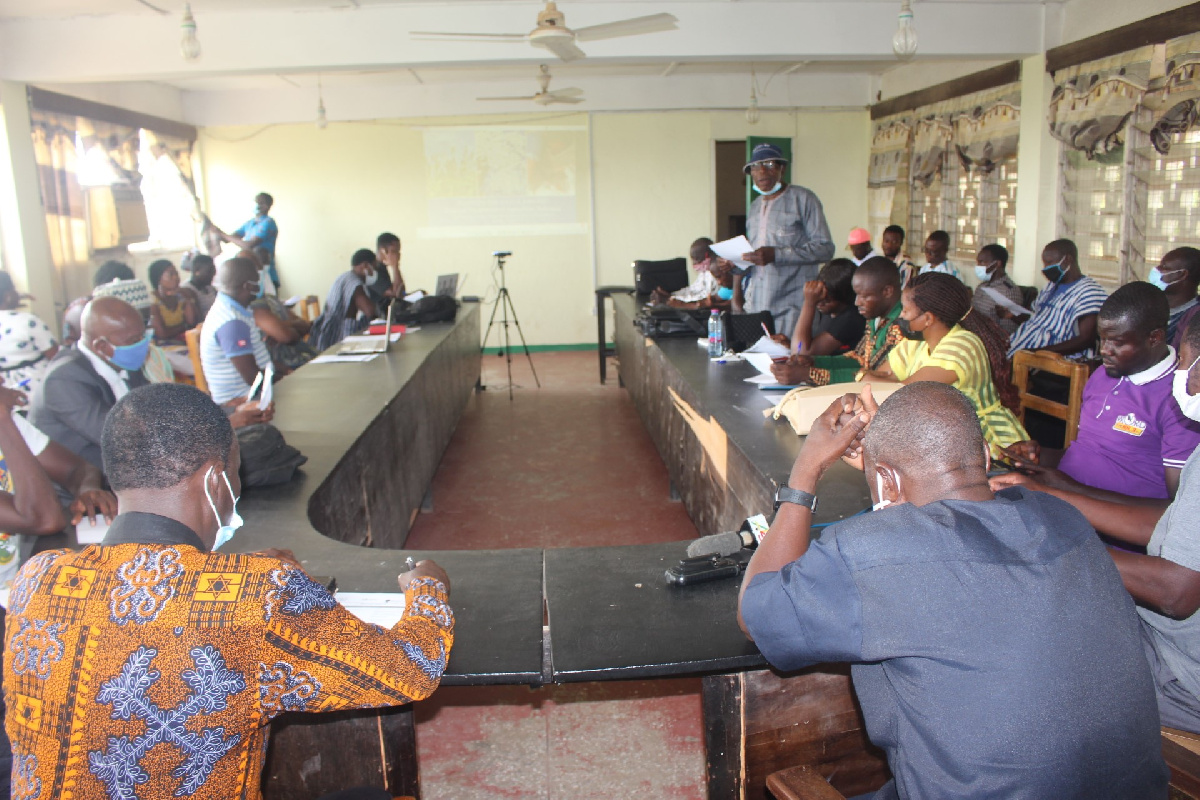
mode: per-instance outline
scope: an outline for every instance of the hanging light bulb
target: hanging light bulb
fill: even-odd
[[[196,22],[190,7],[190,3],[185,3],[185,8],[181,23],[182,37],[180,47],[182,56],[187,60],[197,60],[201,54],[201,46],[196,34],[197,29]]]
[[[749,104],[745,112],[745,118],[748,124],[754,125],[760,120],[760,111],[757,99],[755,73],[753,66],[751,67],[751,94]]]
[[[323,94],[320,77],[318,74],[318,101],[316,121],[316,127],[324,131],[328,124],[325,107],[323,101]]]
[[[913,24],[913,15],[911,7],[911,0],[901,0],[901,9],[898,15],[898,26],[892,41],[894,54],[901,60],[910,60],[916,55],[918,48],[918,42],[917,33]]]

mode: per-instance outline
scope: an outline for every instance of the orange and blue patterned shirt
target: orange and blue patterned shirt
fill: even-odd
[[[190,528],[158,515],[128,512],[115,519],[103,545],[38,553],[23,566],[10,592],[4,659],[6,726],[13,748],[12,797],[27,800],[58,798],[258,798],[270,719],[285,711],[325,712],[353,708],[400,705],[429,696],[438,686],[453,643],[453,616],[443,584],[427,577],[408,586],[404,616],[390,630],[360,621],[295,565],[272,557],[209,552]]]

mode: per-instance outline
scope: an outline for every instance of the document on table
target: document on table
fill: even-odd
[[[370,354],[331,354],[321,355],[308,362],[312,364],[327,363],[356,362],[368,362],[378,357],[378,353]]]
[[[982,286],[983,291],[999,305],[1007,310],[1016,316],[1024,315],[1029,316],[1033,315],[1032,311],[1014,302],[1000,292],[988,286]]]
[[[351,341],[355,343],[366,343],[375,342],[377,343],[382,341],[383,333],[378,334],[356,334],[345,337],[344,341]],[[390,342],[397,342],[402,336],[404,332],[395,332],[390,335]],[[406,329],[409,330],[416,330],[414,329]]]
[[[420,290],[418,290],[404,296],[404,300],[411,303],[422,299],[426,296],[424,292]]]
[[[750,262],[746,261],[742,258],[743,254],[754,251],[754,249],[744,235],[713,244],[710,248],[716,255],[729,261],[743,269],[753,266]]]
[[[764,354],[771,357],[778,358],[785,358],[789,356],[790,352],[788,348],[764,335],[756,342],[744,351],[744,353],[757,354]]]
[[[401,593],[377,593],[345,592],[337,591],[336,596],[337,601],[363,622],[376,624],[389,629],[397,623],[403,615],[405,605],[405,595]]]

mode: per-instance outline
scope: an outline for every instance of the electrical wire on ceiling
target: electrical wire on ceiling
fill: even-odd
[[[135,1],[161,15],[166,16],[170,15],[170,12],[153,4],[147,0],[135,0]]]

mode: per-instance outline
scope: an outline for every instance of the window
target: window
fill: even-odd
[[[1148,135],[1135,128],[1132,141],[1135,146],[1131,173],[1132,197],[1135,211],[1130,233],[1129,280],[1144,279],[1152,267],[1156,266],[1167,252],[1180,246],[1194,246],[1200,239],[1200,128],[1167,134],[1170,146],[1167,156],[1150,146]]]
[[[953,153],[948,153],[941,177],[935,179],[929,187],[913,185],[910,213],[909,233],[911,240],[908,250],[915,261],[922,262],[920,254],[925,237],[934,230],[942,229],[950,233],[951,245],[949,257],[965,278],[969,274],[979,248],[988,243],[1000,243],[1012,252],[1015,241],[1017,174],[1017,160],[1015,156],[1003,160],[989,173],[965,168]]]
[[[1078,249],[1081,270],[1110,291],[1128,280],[1122,255],[1124,241],[1123,224],[1125,208],[1125,147],[1121,146],[1090,161],[1082,152],[1064,149],[1060,164],[1062,184],[1062,201],[1059,227],[1065,237],[1074,241]]]

